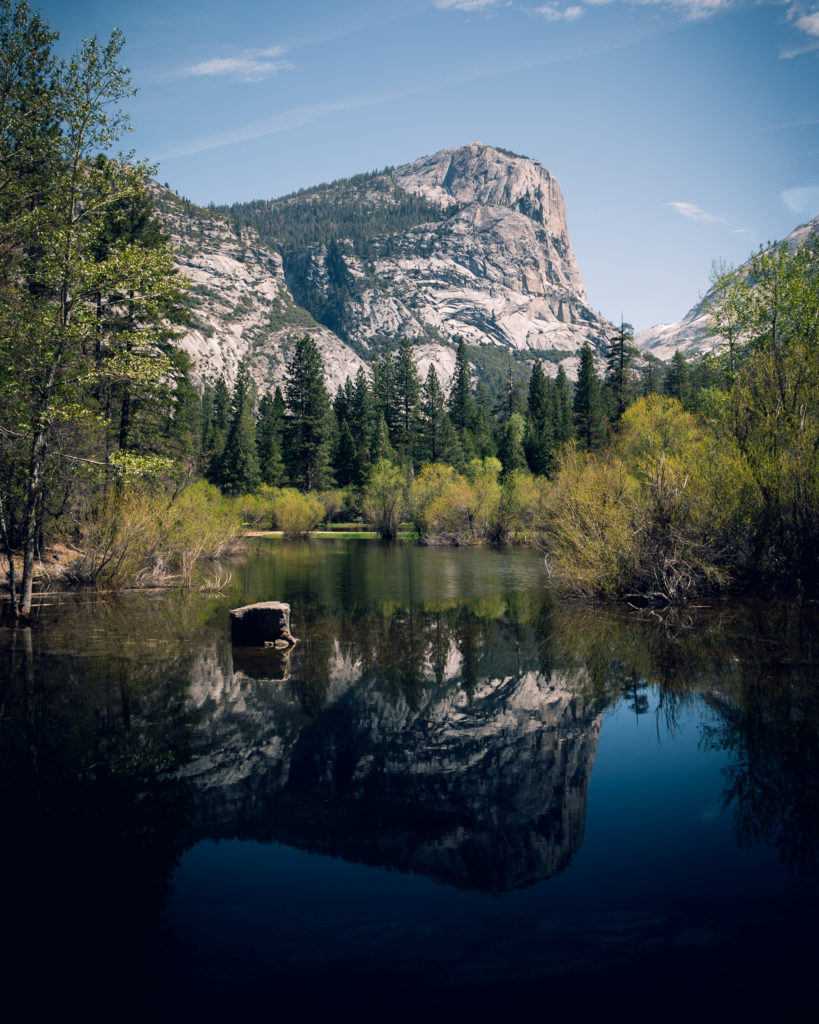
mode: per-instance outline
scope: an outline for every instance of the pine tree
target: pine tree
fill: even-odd
[[[692,402],[692,394],[689,365],[682,351],[677,350],[672,358],[671,364],[667,372],[664,384],[665,393],[671,397],[678,399],[685,409],[690,409]]]
[[[290,480],[306,491],[324,488],[331,483],[330,454],[333,435],[332,412],[326,388],[323,363],[315,342],[309,335],[305,335],[296,344],[287,372],[284,395],[288,412],[286,439],[286,453]]]
[[[524,468],[527,462],[524,447],[524,439],[526,428],[526,422],[524,416],[518,412],[513,412],[504,427],[503,442],[501,449],[501,463],[505,473]]]
[[[579,441],[587,449],[596,449],[603,445],[606,435],[606,426],[600,382],[595,369],[591,346],[586,341],[581,350],[581,359],[574,399],[574,410]]]
[[[620,326],[608,341],[607,365],[605,383],[609,398],[609,404],[612,421],[618,423],[634,396],[634,383],[631,378],[630,367],[633,356],[638,354],[638,350],[633,346],[634,330],[632,325],[621,320]]]
[[[456,361],[448,399],[448,410],[452,424],[459,432],[471,429],[474,421],[475,407],[472,389],[472,378],[465,344],[462,338],[458,338],[456,353]]]
[[[275,398],[267,391],[259,403],[259,414],[256,431],[257,450],[261,479],[263,483],[275,487],[283,486],[286,482],[286,468],[283,461],[282,450],[284,421],[283,416],[283,403],[280,390],[276,388],[282,409],[277,409]]]
[[[395,391],[395,368],[392,353],[388,348],[380,357],[376,356],[372,363],[372,405],[371,428],[374,432],[378,430],[380,419],[383,418],[388,430],[391,446],[395,433],[397,418],[397,407]]]
[[[421,406],[421,420],[419,453],[421,462],[431,463],[451,460],[454,454],[451,443],[454,433],[446,411],[446,401],[434,365],[430,364],[423,386]]]
[[[552,386],[544,374],[541,359],[536,359],[530,377],[527,405],[526,430],[524,440],[524,449],[527,463],[532,472],[538,475],[547,475],[552,469],[554,445],[554,401],[552,393]]]
[[[555,387],[555,436],[557,441],[564,442],[571,440],[575,435],[573,419],[573,406],[572,389],[562,363],[559,367]]]
[[[419,420],[420,383],[412,352],[412,345],[406,337],[400,340],[398,356],[393,368],[393,379],[396,417],[393,435],[394,446],[402,462],[413,462],[418,444]]]
[[[203,406],[207,411],[207,418],[203,420],[202,459],[205,466],[205,474],[210,483],[217,483],[219,476],[221,456],[224,448],[231,417],[231,403],[230,394],[223,376],[220,375],[212,389],[206,388]]]
[[[256,431],[248,368],[243,362],[238,370],[232,398],[232,415],[224,448],[219,463],[218,484],[226,493],[235,495],[249,493],[258,488],[261,478],[257,450]]]
[[[360,486],[362,482],[356,447],[349,424],[345,417],[341,424],[333,463],[336,482],[339,487]]]

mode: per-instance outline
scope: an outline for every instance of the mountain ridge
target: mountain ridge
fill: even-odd
[[[719,336],[710,334],[708,328],[708,308],[715,298],[715,292],[711,287],[680,320],[667,324],[658,324],[636,334],[634,343],[641,351],[650,353],[663,360],[671,359],[676,351],[681,351],[686,358],[698,357],[717,349],[722,342]],[[819,235],[819,215],[811,220],[797,226],[782,242],[794,249],[813,235]],[[766,251],[782,243],[774,242],[766,246]],[[746,261],[740,268],[747,268],[750,261]]]
[[[540,355],[554,376],[560,363],[574,377],[580,348],[588,340],[601,360],[612,325],[590,307],[570,241],[561,189],[547,168],[535,161],[475,142],[424,157],[407,164],[307,189],[279,199],[201,210],[155,185],[158,212],[176,247],[179,269],[192,280],[193,329],[182,342],[203,379],[223,374],[231,381],[241,360],[248,358],[256,385],[264,391],[283,380],[289,349],[306,330],[314,336],[327,365],[328,384],[333,388],[403,336],[411,339],[420,373],[433,363],[446,384],[454,367],[454,340],[461,336],[478,356],[481,350],[507,350],[509,359],[528,364]]]

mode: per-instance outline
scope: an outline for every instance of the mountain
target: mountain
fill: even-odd
[[[708,329],[708,309],[715,296],[713,289],[708,291],[692,309],[680,320],[674,323],[657,325],[635,335],[635,344],[642,350],[664,360],[670,359],[678,349],[688,358],[702,355],[717,348],[720,343],[719,336],[710,335]],[[812,220],[799,226],[786,237],[785,242],[792,250],[814,235],[819,235],[819,215]]]
[[[172,242],[179,271],[190,281],[191,330],[179,344],[190,355],[199,378],[212,380],[223,374],[232,383],[241,360],[248,358],[253,378],[263,391],[282,381],[290,350],[302,334],[309,332],[322,352],[329,384],[335,388],[349,374],[354,377],[362,360],[331,331],[318,324],[307,311],[296,305],[286,283],[280,254],[262,242],[255,232],[209,210],[198,208],[164,187],[152,186],[156,211]]]
[[[560,362],[575,377],[580,346],[587,340],[601,355],[612,325],[590,307],[571,246],[560,187],[548,170],[536,161],[477,143],[428,156],[406,165],[310,188],[282,198],[202,211],[157,185],[157,207],[177,248],[179,268],[192,280],[193,330],[182,342],[204,378],[223,372],[231,379],[240,360],[248,356],[256,383],[265,388],[282,381],[290,345],[305,331],[314,336],[326,361],[329,381],[333,387],[401,336],[411,338],[421,374],[433,362],[443,382],[449,381],[454,364],[453,337],[464,337],[477,373],[504,376],[510,359],[525,366],[542,356],[555,375]]]

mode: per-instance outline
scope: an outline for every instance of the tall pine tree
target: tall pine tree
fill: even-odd
[[[581,350],[581,359],[574,399],[574,411],[578,438],[582,446],[590,450],[602,447],[606,438],[606,423],[600,382],[595,369],[592,349],[586,341]]]
[[[296,343],[287,372],[284,395],[288,412],[286,438],[286,457],[291,482],[307,491],[325,488],[331,484],[330,456],[333,437],[332,411],[325,383],[324,366],[315,342],[309,335],[305,335]]]
[[[226,493],[235,495],[249,493],[257,488],[261,480],[257,453],[256,430],[248,369],[244,363],[239,366],[233,392],[230,425],[219,465],[218,484]]]

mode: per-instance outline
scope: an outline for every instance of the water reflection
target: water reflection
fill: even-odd
[[[541,561],[530,552],[445,551],[334,544],[272,548],[236,566],[232,593],[217,597],[193,593],[69,599],[45,611],[39,629],[0,631],[0,799],[4,825],[3,868],[16,885],[8,918],[23,957],[51,951],[69,965],[79,923],[97,936],[115,936],[105,971],[112,984],[128,985],[129,957],[144,949],[178,857],[204,839],[258,839],[423,875],[456,889],[501,893],[572,874],[565,869],[581,860],[592,771],[609,709],[621,707],[656,733],[657,751],[670,743],[682,720],[698,720],[700,754],[720,756],[722,804],[709,814],[730,814],[739,845],[773,848],[790,873],[815,873],[819,848],[819,643],[816,610],[777,605],[693,609],[674,622],[557,602],[544,585]],[[273,598],[290,600],[299,644],[288,656],[230,648],[227,610],[233,605]],[[632,796],[625,783],[611,794],[611,827]],[[635,888],[643,852],[634,848]]]

